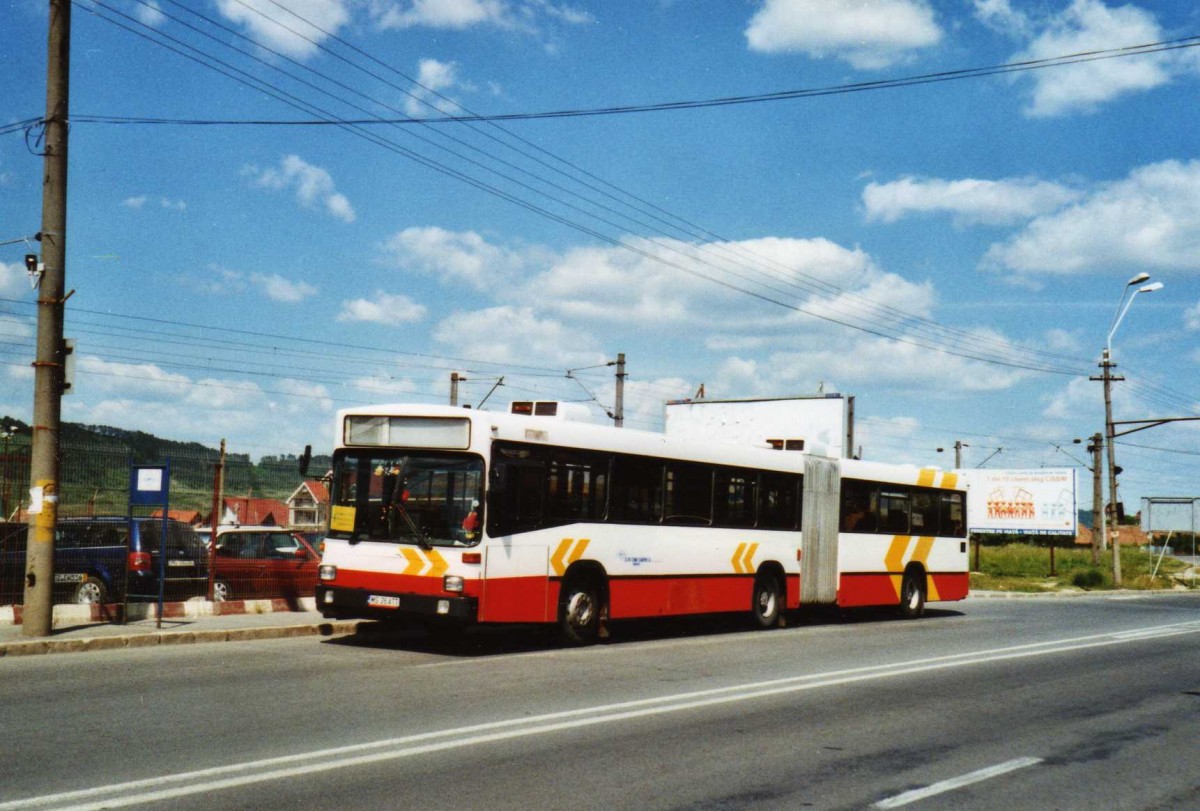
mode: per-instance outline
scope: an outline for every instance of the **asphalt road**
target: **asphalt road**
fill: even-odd
[[[529,628],[472,633],[458,643],[437,644],[415,634],[391,639],[281,640],[0,660],[0,808],[343,809],[739,808],[1089,809],[1200,809],[1200,595],[966,601],[912,623],[875,613],[813,617],[794,627],[770,632],[747,631],[741,622],[617,625],[613,641],[586,649],[560,649]]]

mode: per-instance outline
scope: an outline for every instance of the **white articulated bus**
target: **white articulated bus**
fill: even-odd
[[[959,600],[967,595],[966,493],[953,473],[817,456],[801,452],[678,439],[659,434],[590,424],[569,419],[567,403],[514,403],[509,414],[438,406],[400,405],[355,408],[339,411],[332,472],[330,518],[316,595],[318,607],[327,618],[423,618],[432,624],[557,623],[570,642],[594,640],[609,619],[746,611],[762,628],[778,625],[783,611],[811,604],[896,606],[908,616],[919,616],[927,601]]]

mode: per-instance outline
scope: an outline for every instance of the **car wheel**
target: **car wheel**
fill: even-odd
[[[923,573],[916,571],[909,571],[904,574],[901,589],[900,611],[903,618],[910,619],[920,618],[923,614],[925,607],[925,586]]]
[[[571,579],[564,588],[560,599],[559,616],[559,627],[562,638],[570,645],[586,645],[594,643],[599,636],[601,605],[598,588],[593,578],[577,576]]]
[[[754,585],[752,600],[752,615],[756,626],[763,629],[775,628],[779,626],[780,614],[781,591],[777,577],[767,572],[760,572],[756,577]]]
[[[76,589],[73,596],[73,603],[82,605],[101,604],[107,602],[107,591],[102,581],[89,579],[82,582]]]
[[[213,590],[213,602],[223,602],[232,599],[232,593],[229,584],[223,580],[214,581]]]

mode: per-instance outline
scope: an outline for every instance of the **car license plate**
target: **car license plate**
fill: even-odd
[[[400,608],[400,598],[394,596],[374,595],[370,595],[367,601],[367,605],[372,607],[391,608]]]
[[[190,567],[194,566],[194,562],[186,560],[168,560],[168,567]]]

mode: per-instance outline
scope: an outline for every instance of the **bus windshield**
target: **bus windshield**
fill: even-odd
[[[473,546],[481,541],[483,462],[479,457],[463,454],[437,454],[378,449],[339,451],[334,458],[331,500],[332,511],[329,538],[412,542],[424,546]]]

